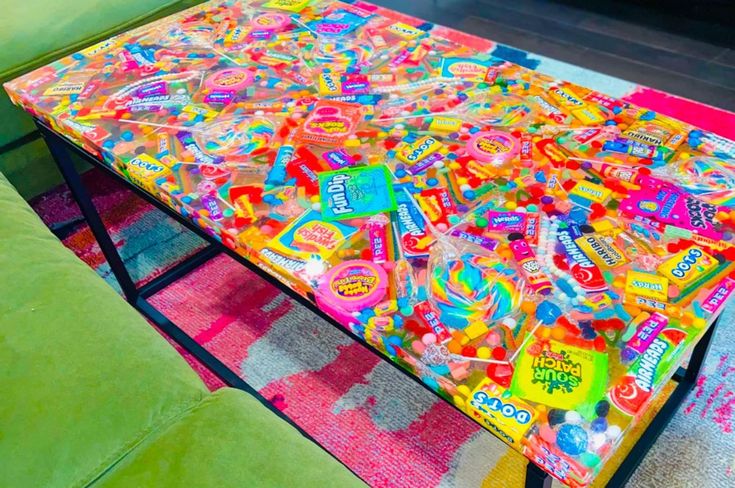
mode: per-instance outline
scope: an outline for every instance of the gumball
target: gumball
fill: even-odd
[[[577,425],[570,424],[566,424],[561,426],[557,434],[556,442],[561,451],[572,456],[577,456],[586,451],[588,443],[588,436],[585,429]]]
[[[554,303],[548,300],[545,300],[537,306],[535,313],[536,318],[544,324],[546,325],[550,325],[555,323],[558,317],[562,315],[561,309]]]

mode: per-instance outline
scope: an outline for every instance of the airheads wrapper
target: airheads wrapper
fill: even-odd
[[[510,390],[513,395],[527,400],[544,404],[550,407],[568,410],[593,405],[603,396],[607,385],[607,373],[608,359],[607,355],[593,350],[587,350],[550,340],[548,349],[542,349],[540,345],[530,340],[520,352],[513,377]]]
[[[396,209],[396,201],[388,170],[385,166],[368,166],[345,168],[334,171],[322,172],[318,176],[323,218],[327,221],[343,220],[360,217],[371,216]]]
[[[582,233],[577,226],[572,225],[565,228],[559,228],[557,236],[558,241],[562,245],[573,277],[583,289],[589,292],[599,292],[606,291],[608,288],[600,269],[577,244],[575,240],[581,237]]]
[[[397,206],[393,219],[397,221],[400,238],[400,244],[405,257],[413,258],[424,257],[428,257],[429,253],[428,245],[422,244],[430,235],[427,229],[426,222],[421,212],[405,189],[396,186],[395,193]]]
[[[376,305],[385,297],[388,281],[387,275],[381,267],[371,262],[362,260],[345,261],[331,269],[320,278],[316,296],[317,301],[320,307],[345,324],[354,320],[352,313],[361,311],[366,308]]]
[[[478,161],[489,163],[499,166],[509,162],[519,153],[520,145],[517,139],[511,135],[500,131],[484,131],[475,133],[467,142],[466,149],[469,154]]]
[[[622,412],[628,415],[633,416],[637,414],[650,398],[653,392],[663,381],[679,355],[678,350],[681,345],[688,342],[689,335],[686,331],[673,327],[668,327],[658,333],[631,366],[627,374],[621,378],[608,394],[611,402]]]

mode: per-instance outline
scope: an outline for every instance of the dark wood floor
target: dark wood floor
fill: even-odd
[[[677,0],[670,0],[663,4],[656,0],[631,1],[612,0],[371,0],[377,4],[518,48],[729,110],[735,110],[735,0],[688,0],[686,7],[676,8]]]

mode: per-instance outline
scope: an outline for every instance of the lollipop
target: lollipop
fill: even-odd
[[[430,287],[432,301],[440,312],[440,319],[447,326],[459,329],[463,329],[471,323],[478,321],[496,321],[512,313],[519,301],[519,293],[512,277],[514,271],[503,264],[491,258],[469,254],[465,254],[457,258],[436,266],[432,270]]]
[[[477,132],[467,141],[466,149],[469,154],[477,160],[485,163],[489,163],[493,165],[500,166],[509,162],[520,152],[520,142],[510,134],[498,131],[492,130],[491,131]]]
[[[273,122],[263,117],[245,117],[240,116],[229,119],[224,119],[219,122],[207,125],[206,130],[195,133],[197,141],[207,152],[221,156],[241,156],[250,155],[257,150],[268,147],[273,139],[276,131]]]
[[[700,156],[692,156],[692,157],[673,163],[666,168],[681,186],[691,193],[702,196],[711,203],[731,207],[735,206],[735,161],[716,157]]]
[[[499,94],[489,95],[483,94],[483,96],[474,98],[469,101],[466,106],[466,114],[485,125],[511,127],[519,125],[532,119],[531,115],[532,111],[530,107],[522,97],[510,94]]]

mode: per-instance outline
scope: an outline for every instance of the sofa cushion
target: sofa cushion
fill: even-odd
[[[0,487],[80,487],[88,484],[152,433],[174,421],[209,395],[205,386],[178,353],[131,307],[106,283],[59,242],[0,174],[0,387]]]
[[[37,0],[24,0],[3,3],[0,13],[0,46],[0,84],[36,68],[84,48],[118,33],[197,4],[202,0],[128,0],[124,1],[76,0],[72,2]],[[12,106],[5,91],[0,88],[0,170],[17,186],[20,193],[26,198],[30,198],[60,182],[60,177],[53,168],[47,151],[38,152],[26,144],[8,154],[9,145],[18,146],[19,139],[32,133],[35,129],[30,117],[20,109]],[[34,178],[33,169],[43,174],[42,178]]]
[[[48,151],[45,141],[40,137],[21,146],[0,154],[0,171],[15,187],[17,192],[27,200],[63,182],[61,174]],[[90,167],[89,163],[84,162],[76,154],[72,154],[72,159],[78,171],[83,172]]]
[[[71,2],[40,0],[24,0],[4,3],[0,21],[0,30],[3,34],[3,48],[0,52],[0,81],[7,81],[38,66],[44,65],[61,57],[140,23],[200,3],[193,0],[130,0],[122,1],[88,0],[75,0]]]
[[[5,146],[21,137],[34,131],[35,127],[31,117],[20,108],[13,105],[4,89],[0,88],[0,148]]]
[[[103,488],[154,487],[172,487],[187,486],[203,488],[244,487],[281,487],[320,488],[326,486],[345,488],[363,486],[362,482],[336,460],[266,408],[253,397],[237,390],[226,388],[219,390],[157,436],[149,438],[121,461],[93,486]]]

